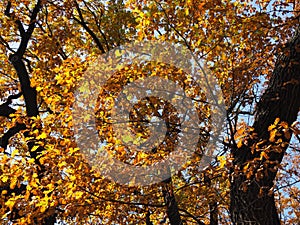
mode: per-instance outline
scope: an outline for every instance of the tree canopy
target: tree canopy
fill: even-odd
[[[173,0],[107,0],[103,1],[91,0],[2,0],[0,4],[0,214],[1,224],[169,224],[173,225],[188,224],[256,224],[261,225],[300,224],[300,193],[299,154],[300,128],[298,115],[300,106],[300,41],[299,14],[300,6],[298,1],[287,1]],[[89,144],[95,133],[101,143],[100,149],[118,162],[140,168],[157,164],[173,153],[176,162],[175,148],[182,142],[191,147],[193,153],[179,169],[164,168],[168,176],[158,182],[151,183],[145,179],[143,184],[135,185],[133,170],[123,170],[118,174],[111,175],[115,165],[110,161],[104,165],[97,162],[102,158],[90,149]],[[131,63],[121,64],[121,57],[133,57],[124,50],[130,43],[171,43],[181,51],[174,50],[168,45],[163,49],[151,48],[144,52],[137,52],[138,56],[159,55],[164,61],[147,60],[143,61],[139,58]],[[164,99],[167,95],[145,96],[138,88],[150,76],[149,89],[164,88],[168,84],[157,80],[167,80],[175,84],[171,99]],[[75,100],[80,92],[88,93],[82,104],[89,103],[94,97],[96,109],[91,111],[92,118],[85,115],[85,108]],[[197,125],[196,137],[184,139],[181,134],[190,132],[184,122]],[[206,87],[192,72],[196,67],[198,72],[214,78],[206,80],[212,86]],[[84,122],[93,120],[97,129],[91,131],[82,123],[81,129],[77,129],[78,118]],[[116,177],[125,175],[133,179],[127,184],[116,182]],[[160,132],[153,140],[154,146],[146,145],[153,132]],[[214,118],[221,118],[218,113],[224,113],[224,124],[214,123]],[[130,121],[124,125],[119,119],[121,111]],[[190,112],[185,98],[191,100],[193,110],[187,117],[184,112]],[[103,85],[94,93],[89,91],[98,84]],[[208,101],[210,92],[218,107]],[[110,53],[114,53],[112,61],[106,61]],[[181,65],[191,65],[188,70],[182,70]],[[110,64],[114,69],[112,74],[107,69]],[[144,151],[135,150],[144,144]],[[113,110],[116,105],[120,106],[120,111]],[[218,136],[213,132],[222,128]],[[218,144],[209,145],[211,139]],[[92,67],[98,74],[90,73]],[[111,176],[104,176],[107,169]],[[134,94],[127,94],[134,89]],[[115,132],[116,126],[120,132]]]

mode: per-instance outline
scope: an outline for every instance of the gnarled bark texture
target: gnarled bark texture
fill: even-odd
[[[244,145],[240,148],[233,148],[232,153],[234,157],[234,166],[240,170],[246,163],[256,158],[260,158],[260,152],[251,150],[251,146],[262,140],[267,140],[267,144],[272,145],[271,141],[269,141],[270,135],[268,128],[274,122],[276,118],[280,118],[280,121],[285,121],[290,125],[296,120],[300,105],[300,33],[298,29],[295,36],[286,46],[282,54],[277,61],[269,85],[266,90],[257,106],[255,120],[253,126],[256,137],[250,140],[247,145]],[[268,172],[263,178],[258,180],[254,178],[247,186],[247,190],[242,190],[243,184],[246,180],[245,175],[241,174],[232,177],[231,186],[231,206],[230,208],[233,224],[242,225],[279,225],[280,221],[278,215],[275,204],[274,197],[269,191],[273,184],[277,172],[275,164],[281,162],[288,144],[282,146],[281,151],[270,150],[269,155],[269,161],[274,163],[269,165]],[[290,139],[289,135],[282,135],[282,141],[288,143]]]

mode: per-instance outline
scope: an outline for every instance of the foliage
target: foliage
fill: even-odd
[[[182,220],[187,224],[211,224],[213,213],[217,211],[219,224],[230,224],[229,202],[230,180],[234,174],[242,173],[249,179],[264,179],[268,174],[270,149],[281,150],[287,146],[292,134],[294,138],[283,163],[277,164],[275,170],[280,169],[276,179],[278,183],[269,191],[275,194],[280,215],[284,224],[299,224],[299,125],[286,123],[279,118],[269,127],[269,140],[262,140],[252,146],[260,155],[239,168],[234,166],[234,159],[229,149],[234,146],[241,150],[256,135],[250,126],[256,104],[262,92],[267,86],[275,66],[276,56],[286,48],[285,44],[298,27],[299,7],[297,1],[247,1],[211,0],[207,1],[191,0],[184,1],[174,0],[151,1],[137,0],[122,1],[118,0],[101,1],[79,0],[74,1],[60,0],[12,0],[0,2],[0,122],[0,163],[0,212],[2,224],[44,224],[52,218],[63,224],[142,224],[149,220],[153,224],[168,223],[166,192],[175,197]],[[104,177],[90,165],[78,147],[74,135],[72,109],[75,91],[85,71],[100,55],[116,47],[132,41],[145,39],[167,41],[182,44],[192,51],[197,60],[205,60],[211,72],[216,76],[221,87],[227,109],[227,129],[221,150],[208,167],[202,170],[199,164],[202,149],[205,145],[206,137],[199,144],[193,159],[183,168],[172,176],[172,182],[164,182],[148,186],[133,187],[117,184]],[[149,164],[160,160],[173,149],[177,133],[173,133],[153,154],[133,153],[121,145],[114,145],[120,142],[113,134],[111,127],[100,120],[109,119],[110,103],[124,84],[145,76],[151,71],[178,82],[193,97],[205,98],[185,73],[170,66],[161,64],[134,65],[118,70],[99,94],[99,105],[106,106],[98,111],[99,136],[108,143],[105,147],[108,152],[121,161],[134,164]],[[162,118],[173,122],[179,120],[169,112],[177,110],[157,99],[150,99],[153,109],[142,100],[130,114],[134,120],[157,114],[160,108],[171,114]],[[210,107],[200,103],[197,109],[208,131]],[[148,138],[149,130],[138,123],[132,123],[132,130],[140,135],[141,140]],[[30,87],[34,90],[32,95],[27,93]],[[241,188],[247,189],[247,182]],[[21,57],[20,61],[12,56]]]

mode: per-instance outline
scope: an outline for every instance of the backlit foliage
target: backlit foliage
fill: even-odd
[[[299,2],[288,1],[174,0],[109,0],[105,1],[77,0],[42,0],[38,1],[18,0],[4,1],[0,1],[0,107],[8,104],[13,111],[0,111],[0,219],[2,224],[40,224],[42,220],[53,215],[64,224],[144,224],[149,219],[154,224],[168,224],[164,189],[174,195],[183,221],[187,224],[209,224],[212,206],[216,206],[220,224],[231,224],[229,217],[229,172],[233,164],[228,148],[235,144],[239,149],[255,136],[248,124],[253,120],[253,110],[272,73],[277,53],[286,47],[284,43],[291,37],[299,22]],[[193,159],[172,177],[172,182],[139,187],[130,187],[117,184],[105,178],[89,164],[78,147],[74,137],[72,109],[74,101],[74,93],[83,74],[99,55],[126,43],[144,39],[167,41],[183,45],[192,51],[197,60],[205,60],[209,69],[217,78],[224,96],[227,112],[228,128],[224,135],[223,146],[209,166],[202,170],[199,164],[210,130],[210,107],[203,103],[195,106],[204,127]],[[108,143],[104,148],[117,159],[135,165],[150,164],[162,159],[175,147],[178,136],[177,126],[171,126],[171,133],[153,153],[131,152],[116,139],[109,124],[109,112],[110,104],[122,86],[139,78],[149,76],[149,71],[177,82],[191,98],[205,101],[205,96],[190,77],[182,71],[169,65],[150,63],[146,65],[129,65],[113,75],[99,94],[99,108],[96,113],[99,137]],[[280,168],[277,185],[271,190],[275,193],[282,221],[286,224],[298,224],[300,215],[299,192],[299,125],[289,126],[279,118],[269,128],[270,138],[254,145],[252,151],[260,151],[260,156],[244,165],[243,169],[234,168],[234,173],[244,173],[249,180],[262,179],[268,175],[268,157],[271,148],[279,151],[289,144],[283,140],[293,131],[294,138],[284,163],[273,167]],[[28,116],[24,95],[12,97],[22,92],[19,73],[8,58],[16,52],[24,39],[24,33],[33,22],[35,26],[22,57],[31,87],[37,91],[38,115]],[[163,120],[177,124],[176,109],[161,99],[151,98],[140,100],[130,114],[133,121],[157,115],[159,110],[164,109]],[[140,136],[141,142],[149,136],[149,130],[137,122],[132,122],[131,130]],[[5,142],[5,137],[16,127],[22,127]],[[41,4],[35,19],[30,19],[37,4]],[[123,141],[132,141],[123,136]],[[242,188],[248,189],[246,183]]]

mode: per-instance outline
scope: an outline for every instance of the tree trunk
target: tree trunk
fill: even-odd
[[[167,209],[167,215],[169,219],[171,225],[181,225],[183,224],[181,219],[177,203],[173,192],[173,188],[171,187],[172,183],[171,178],[169,178],[164,181],[163,182],[164,186],[162,191]]]
[[[254,129],[253,134],[254,138],[249,138],[248,143],[239,148],[232,148],[232,154],[234,158],[234,170],[241,171],[248,162],[259,159],[261,164],[265,163],[268,167],[264,169],[264,174],[262,179],[258,179],[252,176],[250,180],[242,173],[236,173],[232,176],[231,185],[231,202],[230,211],[233,224],[242,225],[250,224],[265,225],[280,225],[280,220],[276,208],[273,194],[270,190],[274,184],[273,184],[277,171],[276,164],[281,162],[290,140],[290,130],[287,135],[282,134],[279,138],[287,144],[276,144],[271,140],[268,128],[278,118],[290,125],[296,120],[300,105],[300,35],[298,30],[295,36],[286,46],[282,54],[277,61],[269,85],[266,90],[256,108],[255,120],[253,126]],[[262,140],[266,140],[266,146],[271,146],[267,159],[261,158],[261,151],[250,149],[256,144]],[[247,186],[242,190],[245,185],[245,180],[248,180]],[[280,151],[277,150],[280,145]]]
[[[10,96],[5,104],[0,105],[0,115],[8,116],[15,111],[9,107],[12,99],[17,98],[23,95],[25,102],[26,109],[26,113],[27,117],[35,117],[39,115],[37,100],[37,93],[35,89],[31,87],[30,77],[26,67],[23,61],[23,57],[27,49],[30,40],[34,31],[38,14],[42,7],[42,0],[37,0],[37,2],[31,13],[30,17],[30,21],[26,31],[23,24],[19,19],[15,21],[16,24],[21,37],[21,41],[16,52],[8,57],[11,64],[12,64],[16,72],[19,79],[22,92],[14,96]],[[20,131],[26,128],[25,124],[18,124],[14,127],[13,127],[6,132],[0,139],[0,147],[7,148],[9,139],[14,135]],[[34,145],[34,141],[29,141],[27,144],[29,149],[30,157],[34,159],[36,164],[39,166],[38,173],[39,178],[43,177],[45,171],[45,167],[41,164],[38,158],[38,154],[42,151],[41,147],[35,151],[30,151]],[[56,223],[57,214],[53,212],[53,214],[46,217],[41,221],[41,224],[51,225]],[[0,188],[2,189],[7,188],[7,191],[17,193],[23,193],[26,189],[25,185],[21,185],[21,187],[16,187],[12,190],[8,187]],[[15,208],[13,208],[9,219],[13,222],[21,217],[18,215],[19,211]],[[4,14],[8,17],[12,17],[11,12],[10,14],[12,4],[9,0]],[[29,132],[25,131],[24,134],[25,137],[30,137]],[[32,218],[37,223],[39,218]]]
[[[214,202],[209,204],[210,214],[210,224],[208,225],[218,225],[218,206],[217,202]]]

